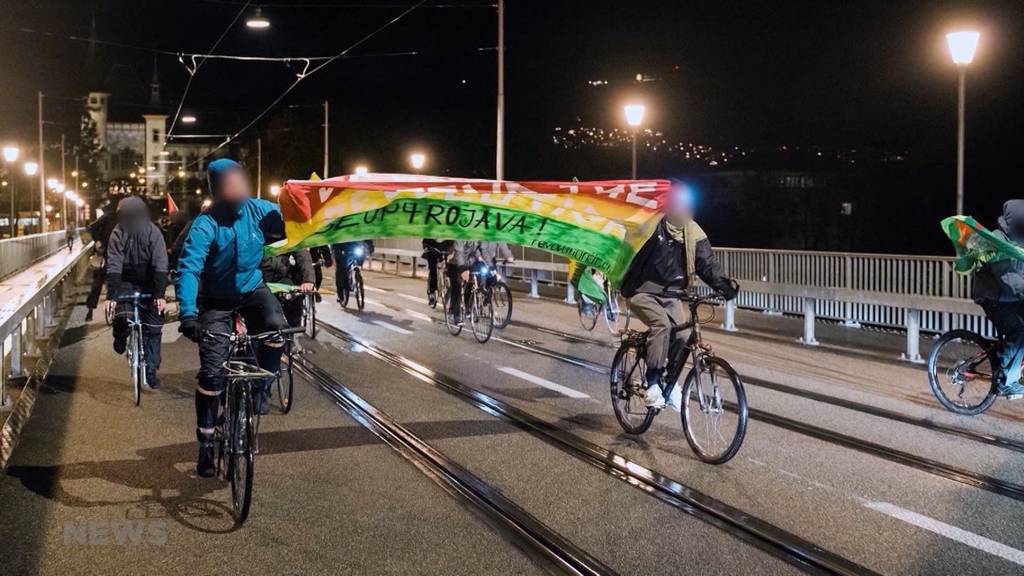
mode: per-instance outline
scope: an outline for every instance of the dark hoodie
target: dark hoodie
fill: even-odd
[[[1024,262],[1011,258],[986,264],[980,267],[976,273],[973,284],[972,295],[974,301],[980,305],[993,302],[1008,303],[1024,301]],[[1018,245],[1024,244],[1024,199],[1015,199],[1004,202],[1003,214],[998,220],[999,230],[994,231],[995,234]]]
[[[147,206],[140,197],[129,197],[120,201],[117,210],[118,223],[111,234],[108,245],[107,256],[108,298],[112,299],[121,295],[122,283],[131,285],[158,298],[162,298],[166,288],[168,267],[166,246],[161,230],[150,220]]]

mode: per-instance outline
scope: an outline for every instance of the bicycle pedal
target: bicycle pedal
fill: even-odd
[[[1023,398],[1024,398],[1024,394],[1014,394],[1004,397],[1008,400],[1012,401],[1019,400]]]

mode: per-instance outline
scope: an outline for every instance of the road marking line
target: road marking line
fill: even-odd
[[[419,303],[424,304],[429,304],[429,301],[425,298],[415,296],[398,292],[395,292],[397,296]]]
[[[434,319],[430,316],[421,312],[406,308],[404,310],[406,314],[414,318],[428,322],[432,323]]]
[[[1014,563],[1024,566],[1024,552],[987,538],[900,507],[890,503],[866,501],[862,504],[868,508],[969,546]]]
[[[372,292],[381,293],[386,293],[389,291],[367,285],[364,284],[364,290]]]
[[[394,332],[405,335],[409,335],[413,334],[413,332],[382,320],[376,320],[372,322],[376,325]]]
[[[571,398],[580,399],[589,398],[589,395],[531,374],[519,370],[511,367],[498,367],[499,370],[507,374],[560,393]]]

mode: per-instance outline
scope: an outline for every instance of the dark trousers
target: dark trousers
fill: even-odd
[[[1006,384],[1012,384],[1021,380],[1022,370],[1022,359],[1024,359],[1024,302],[1012,302],[1008,303],[996,302],[991,302],[983,305],[983,309],[998,333],[1005,340],[1001,354],[1001,365]]]
[[[362,266],[366,257],[356,257],[342,249],[332,246],[332,252],[335,264],[335,275],[336,289],[339,296],[344,292],[349,290],[349,271],[352,266],[357,265]]]
[[[424,256],[427,263],[427,293],[428,295],[437,293],[438,288],[437,266],[441,259],[437,253],[431,250],[427,250]],[[445,297],[445,295],[441,295],[441,297]]]
[[[155,381],[161,362],[161,348],[162,326],[163,320],[153,300],[142,300],[139,304],[139,318],[143,325],[142,329],[147,379],[151,382]],[[122,302],[117,304],[112,330],[114,341],[123,344],[129,335],[129,327],[128,322],[133,313],[131,302]],[[142,288],[135,286],[123,284],[124,293],[145,292]],[[116,343],[115,349],[119,347]]]
[[[247,331],[252,334],[284,329],[286,325],[283,309],[277,298],[264,284],[254,291],[231,300],[203,300],[199,320],[205,335],[199,346],[200,366],[197,377],[199,389],[196,396],[197,424],[199,428],[213,429],[216,418],[220,394],[224,389],[227,382],[223,365],[229,358],[232,346],[228,337],[222,335],[234,333],[236,312],[245,320]],[[268,342],[256,347],[257,364],[266,371],[276,373],[280,370],[283,342]],[[271,382],[264,382],[264,390],[268,390]]]
[[[450,294],[442,296],[449,298],[449,312],[458,318],[461,314],[463,301],[468,306],[472,294],[469,283],[463,283],[461,276],[462,272],[468,271],[470,267],[460,266],[450,262],[447,267],[450,289]],[[462,297],[458,297],[461,293]]]
[[[312,294],[308,295],[302,294],[300,295],[295,295],[290,299],[281,302],[283,313],[289,327],[297,327],[301,325],[306,297],[312,297]]]
[[[86,305],[88,309],[93,310],[97,308],[103,286],[105,282],[106,278],[105,266],[103,267],[93,269],[92,280],[90,291],[87,298]]]

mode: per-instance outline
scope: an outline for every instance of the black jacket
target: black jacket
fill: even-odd
[[[153,295],[154,298],[162,298],[166,289],[168,269],[167,251],[163,235],[159,228],[150,221],[147,207],[142,199],[137,197],[124,198],[119,204],[117,212],[117,224],[110,235],[107,251],[108,298],[112,299],[121,295],[122,283],[129,284]]]
[[[621,292],[627,299],[638,293],[659,294],[677,278],[683,279],[681,288],[688,287],[692,280],[688,276],[684,244],[675,240],[668,232],[664,218],[634,258],[622,281]],[[695,273],[713,289],[728,294],[733,290],[727,278],[721,275],[721,267],[713,251],[709,240],[705,238],[697,242],[695,248]]]
[[[264,282],[295,284],[310,283],[315,283],[315,272],[309,250],[301,250],[296,252],[269,257],[265,257],[260,264]]]
[[[1010,258],[982,265],[976,272],[972,288],[972,299],[980,305],[996,302],[1011,303],[1024,301],[1024,262],[1014,258]],[[1024,244],[1024,200],[1015,199],[1004,202],[1003,215],[998,219],[999,229],[993,232],[1011,243]]]

